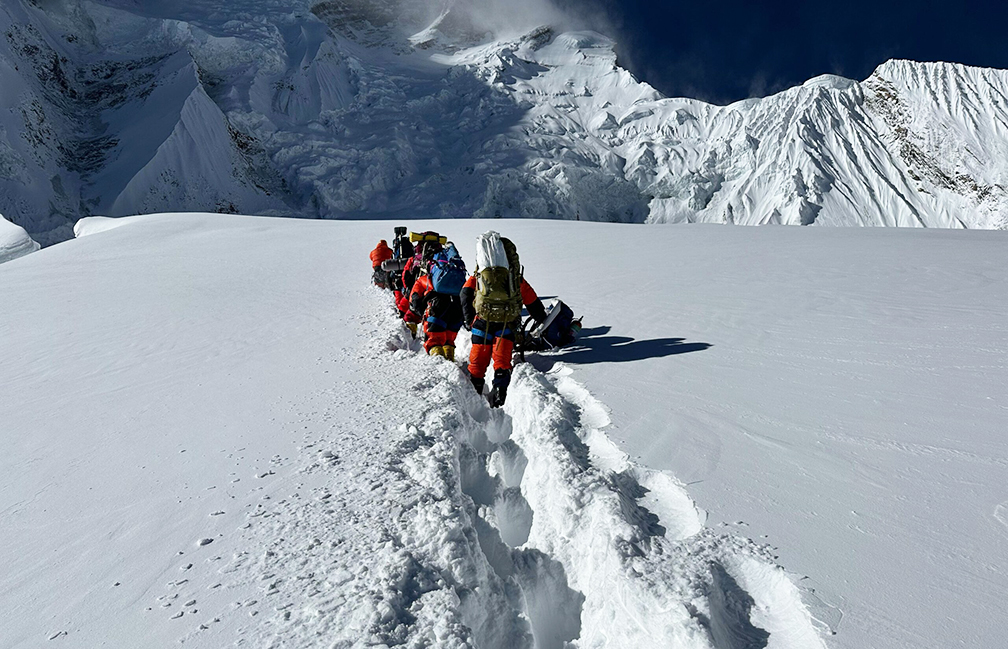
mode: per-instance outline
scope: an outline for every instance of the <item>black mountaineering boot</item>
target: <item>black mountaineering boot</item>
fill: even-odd
[[[502,407],[506,399],[507,387],[502,385],[494,385],[489,396],[489,403],[490,407],[495,408]]]
[[[489,398],[489,403],[491,407],[499,407],[503,406],[507,394],[507,390],[511,377],[511,370],[495,370],[492,389]]]
[[[485,379],[476,377],[469,377],[477,393],[482,396],[483,391],[485,384]]]

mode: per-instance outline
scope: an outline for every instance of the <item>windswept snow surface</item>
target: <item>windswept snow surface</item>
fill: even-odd
[[[44,245],[70,238],[72,223],[84,215],[124,216],[159,211],[213,211],[346,219],[424,215],[431,218],[510,217],[620,221],[907,226],[1004,229],[1008,224],[1008,72],[953,64],[888,61],[862,82],[827,75],[769,97],[719,107],[690,99],[666,98],[617,65],[613,41],[598,33],[528,25],[529,31],[491,33],[468,15],[483,3],[394,0],[201,0],[183,3],[160,0],[8,0],[0,9],[0,210]]]
[[[368,250],[392,228],[387,222],[329,222],[207,215],[157,215],[120,222],[84,221],[81,237],[0,267],[0,394],[0,504],[5,534],[0,549],[3,646],[165,646],[169,644],[278,646],[601,647],[932,647],[1000,645],[1008,583],[1008,415],[1001,389],[1007,378],[1008,271],[999,261],[1006,233],[643,226],[527,221],[409,222],[416,229],[439,226],[471,257],[476,235],[491,226],[516,241],[530,281],[543,296],[560,295],[585,317],[584,337],[576,348],[531,357],[517,369],[505,409],[492,411],[476,396],[459,366],[420,354],[394,315],[388,295],[369,287]]]

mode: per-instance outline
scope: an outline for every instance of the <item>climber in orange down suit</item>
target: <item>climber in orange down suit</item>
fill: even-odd
[[[521,318],[509,323],[489,323],[477,316],[474,304],[478,278],[473,274],[467,280],[460,294],[463,317],[463,325],[472,332],[472,347],[468,369],[470,374],[470,378],[477,392],[482,394],[485,383],[486,372],[492,359],[494,368],[493,387],[490,400],[492,406],[498,407],[503,404],[511,377],[512,357],[516,329],[520,327]],[[534,290],[523,278],[520,285],[522,301],[529,313],[537,323],[544,321],[547,316],[544,306]]]

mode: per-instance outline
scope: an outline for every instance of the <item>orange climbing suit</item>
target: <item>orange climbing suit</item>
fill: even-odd
[[[492,359],[495,370],[510,370],[512,366],[512,359],[515,337],[515,328],[520,324],[520,318],[510,323],[489,323],[478,317],[471,323],[472,337],[472,346],[470,354],[469,372],[472,377],[483,379]],[[538,298],[536,292],[523,278],[520,289],[523,304],[527,306],[535,302]],[[477,285],[476,275],[471,275],[463,287],[463,295],[474,295]]]

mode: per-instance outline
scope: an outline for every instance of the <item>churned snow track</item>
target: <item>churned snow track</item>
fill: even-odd
[[[419,362],[430,375],[407,387],[410,392],[434,391],[423,399],[434,407],[419,428],[454,445],[452,464],[441,468],[447,485],[454,469],[467,514],[455,513],[443,524],[467,537],[475,536],[494,575],[489,575],[493,589],[507,593],[510,609],[529,625],[533,648],[666,646],[729,649],[764,647],[824,647],[819,633],[796,588],[766,548],[744,538],[704,527],[705,515],[670,475],[635,465],[601,431],[609,422],[606,408],[571,377],[572,371],[560,363],[547,375],[524,363],[516,368],[508,402],[502,410],[494,410],[472,392],[465,377],[453,364],[420,356],[410,362],[404,349],[417,347],[394,329],[388,346],[402,363]],[[459,349],[467,348],[464,333]]]
[[[199,567],[180,554],[181,574],[206,572],[200,580],[174,579],[156,600],[185,633],[181,640],[213,647],[234,639],[247,646],[338,647],[383,646],[489,647],[531,647],[528,625],[520,616],[514,590],[496,575],[480,549],[471,503],[461,490],[457,437],[467,421],[459,406],[468,387],[455,367],[396,347],[409,347],[400,336],[394,343],[385,333],[402,326],[389,314],[358,320],[357,345],[338,349],[328,360],[354,377],[307,396],[294,407],[290,432],[302,438],[292,458],[276,458],[277,467],[263,467],[258,499],[248,502],[238,534],[214,544],[215,556]]]
[[[209,646],[234,639],[250,646],[414,646],[551,649],[601,647],[669,646],[726,649],[823,646],[795,587],[765,549],[744,538],[704,528],[704,516],[673,477],[632,464],[606,437],[607,411],[560,363],[546,375],[527,364],[517,366],[507,407],[491,410],[455,364],[426,356],[408,336],[381,293],[359,301],[374,307],[375,315],[351,314],[344,318],[357,326],[356,340],[319,359],[340,367],[345,378],[294,403],[284,432],[297,438],[297,451],[260,463],[236,533],[211,536],[207,544],[163,559],[178,575],[152,596],[153,613],[175,623],[183,642]]]
[[[824,646],[795,586],[773,561],[768,549],[739,536],[724,534],[703,526],[704,516],[673,477],[635,465],[617,450],[600,429],[608,423],[604,407],[570,377],[570,371],[561,365],[545,376],[526,364],[516,370],[513,390],[505,409],[512,416],[512,439],[528,459],[521,488],[534,513],[527,546],[541,549],[564,565],[572,587],[585,595],[577,647],[636,646],[715,647],[725,649],[748,647],[817,647]]]

